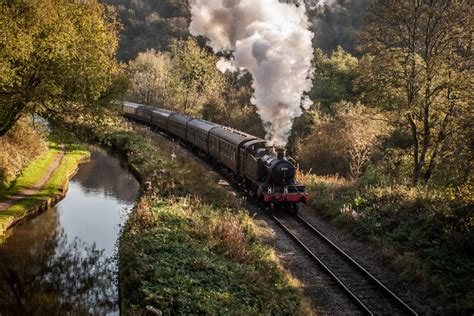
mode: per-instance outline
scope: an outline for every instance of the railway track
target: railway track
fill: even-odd
[[[281,214],[272,214],[271,216],[276,223],[329,275],[342,290],[364,314],[371,315],[419,315],[414,310],[370,273],[330,240],[316,228],[299,215]]]

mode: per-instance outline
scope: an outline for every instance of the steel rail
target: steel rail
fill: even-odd
[[[272,219],[308,254],[313,260],[317,262],[318,265],[322,267],[325,272],[329,274],[336,282],[337,284],[349,297],[365,314],[370,315],[374,315],[372,311],[347,287],[341,279],[336,276],[334,272],[305,245],[298,237],[294,234],[275,216],[271,215]]]
[[[346,260],[379,288],[388,296],[394,300],[399,306],[409,314],[414,315],[418,315],[418,313],[414,310],[406,303],[392,291],[379,280],[369,272],[338,246],[329,239],[320,231],[316,228],[310,223],[299,215],[295,215],[297,219],[307,227],[311,231],[327,243],[330,247],[334,249]]]

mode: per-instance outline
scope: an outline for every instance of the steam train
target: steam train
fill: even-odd
[[[123,102],[123,115],[147,124],[180,139],[215,161],[221,164],[231,172],[239,184],[243,186],[250,196],[259,202],[271,208],[284,206],[289,208],[292,212],[296,213],[298,209],[298,203],[307,201],[308,195],[305,191],[305,187],[295,180],[295,162],[291,157],[287,157],[283,149],[274,150],[274,148],[266,146],[266,141],[259,138],[231,128],[164,109],[151,107],[129,102]]]

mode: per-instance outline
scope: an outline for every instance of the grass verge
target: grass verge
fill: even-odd
[[[445,301],[446,313],[453,314],[471,314],[474,309],[474,281],[472,277],[474,270],[474,238],[472,233],[474,225],[472,190],[466,188],[458,190],[440,190],[424,187],[411,187],[400,185],[366,185],[363,178],[358,181],[350,181],[336,177],[323,177],[312,175],[306,175],[301,179],[311,197],[309,204],[317,212],[348,229],[356,236],[374,242],[381,250],[382,254],[392,267],[398,271],[403,279],[417,282],[429,296],[438,296]]]
[[[65,154],[59,166],[53,173],[43,188],[34,196],[22,200],[8,208],[7,210],[0,212],[0,240],[4,235],[5,231],[14,221],[27,215],[31,209],[53,196],[61,194],[71,175],[77,167],[80,162],[88,157],[89,153],[79,146],[75,145],[71,145],[66,148]],[[37,183],[42,177],[53,161],[60,149],[56,143],[50,142],[48,152],[42,157],[32,162],[15,181],[4,196],[5,199]]]
[[[0,201],[7,200],[11,196],[15,195],[23,190],[31,187],[40,181],[46,171],[53,161],[55,157],[59,152],[59,149],[56,143],[50,142],[48,145],[48,150],[40,157],[32,161],[27,167],[23,169],[21,173],[10,185],[7,189],[0,192]]]

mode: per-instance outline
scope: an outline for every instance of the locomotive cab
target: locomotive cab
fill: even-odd
[[[241,169],[240,174],[241,178],[247,178],[256,183],[263,182],[267,179],[267,174],[261,157],[266,151],[265,147],[266,141],[259,139],[248,142],[242,146],[241,151]]]

